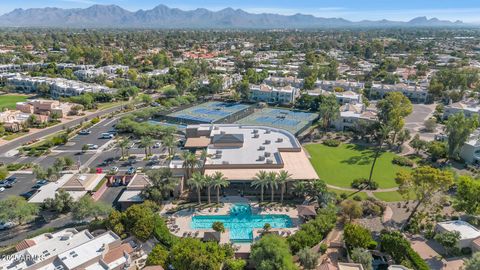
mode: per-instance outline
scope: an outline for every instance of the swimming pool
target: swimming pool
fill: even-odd
[[[260,215],[252,214],[251,206],[247,204],[235,204],[230,209],[229,215],[209,215],[195,216],[192,218],[191,227],[193,229],[211,229],[213,223],[217,221],[222,222],[226,229],[230,230],[230,240],[233,242],[251,242],[253,239],[253,228],[262,228],[266,223],[270,224],[272,228],[290,228],[293,226],[290,217],[286,215]]]

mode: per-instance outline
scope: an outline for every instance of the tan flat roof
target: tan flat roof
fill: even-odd
[[[202,136],[201,137],[197,137],[189,138],[187,139],[184,147],[187,148],[204,148],[209,146],[211,140],[210,137]]]
[[[224,174],[224,176],[230,180],[249,180],[253,179],[258,172],[262,170],[268,172],[278,172],[282,170],[288,171],[292,175],[291,178],[295,180],[302,180],[317,179],[319,178],[311,163],[303,149],[299,152],[279,152],[282,158],[284,163],[284,168],[268,168],[264,169],[260,168],[248,169],[233,169],[229,168],[223,169],[208,169],[204,171],[206,175],[212,174],[218,171]]]

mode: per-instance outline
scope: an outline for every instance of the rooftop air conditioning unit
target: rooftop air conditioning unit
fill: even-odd
[[[271,143],[271,141],[269,140],[265,140],[265,143],[263,143],[267,145]]]
[[[269,164],[273,164],[273,161],[270,159],[266,159],[266,163]]]
[[[283,142],[283,138],[277,138],[276,142],[278,143]]]
[[[226,165],[230,163],[227,161],[222,161],[222,164]]]
[[[259,134],[255,134],[254,133],[253,138],[259,138]]]
[[[216,154],[221,154],[222,152],[222,150],[216,150]]]
[[[221,131],[220,134],[226,134],[226,132],[225,131]]]
[[[264,156],[259,156],[258,161],[262,161],[266,159],[265,158]]]
[[[265,134],[270,134],[271,132],[270,128],[269,130],[268,128],[265,132]]]
[[[258,132],[257,128],[256,130],[255,128],[253,131],[253,134],[257,134]]]
[[[264,153],[265,157],[270,157],[271,155],[271,153],[270,152],[266,152]]]
[[[258,148],[259,151],[265,150],[265,147],[263,146],[259,146],[259,150]]]
[[[219,130],[219,127],[218,126],[214,126],[214,130]]]

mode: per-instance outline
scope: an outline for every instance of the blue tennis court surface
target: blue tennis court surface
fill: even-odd
[[[235,103],[215,102],[206,102],[168,115],[168,116],[177,118],[179,120],[188,120],[203,123],[215,123],[236,113],[240,112],[249,108],[251,106],[244,104]]]
[[[283,109],[264,108],[236,122],[237,123],[247,125],[259,125],[266,126],[283,129],[297,135],[307,128],[312,125],[313,121],[315,121],[318,116],[317,114],[299,111],[295,111]]]

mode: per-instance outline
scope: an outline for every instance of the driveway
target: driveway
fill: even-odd
[[[413,138],[414,134],[419,134],[421,138],[428,141],[432,141],[435,135],[438,131],[439,128],[437,128],[437,131],[432,133],[423,132],[422,130],[424,127],[424,122],[432,116],[435,110],[436,104],[413,104],[413,111],[409,116],[405,118],[405,128],[411,132]]]

